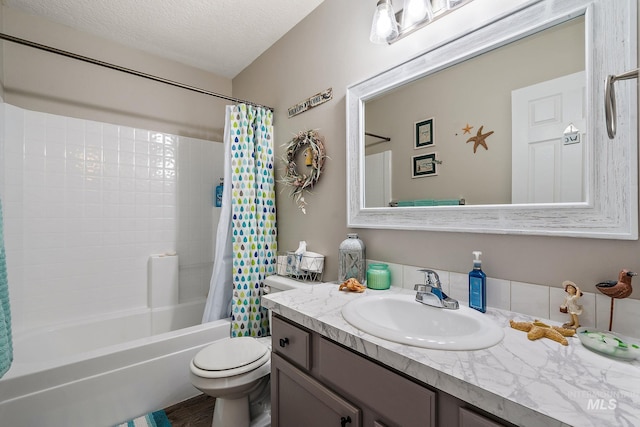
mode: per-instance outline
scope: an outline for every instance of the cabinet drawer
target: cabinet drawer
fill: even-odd
[[[351,396],[354,402],[370,408],[376,413],[383,415],[377,422],[382,425],[409,427],[435,427],[436,393],[388,369],[366,359],[324,338],[319,341],[317,366],[320,377],[344,395]]]
[[[272,319],[272,347],[273,351],[283,356],[291,362],[307,370],[311,367],[310,349],[311,333],[298,327],[286,322],[281,319],[274,316]]]
[[[459,408],[459,427],[504,427],[505,425],[496,422],[485,417],[481,415],[471,411],[465,408]]]

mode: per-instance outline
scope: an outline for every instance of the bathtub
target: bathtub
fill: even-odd
[[[230,320],[226,319],[153,335],[154,329],[160,329],[181,322],[174,309],[133,312],[120,316],[34,332],[14,339],[14,362],[10,370],[0,381],[0,424],[9,427],[29,427],[110,426],[146,413],[169,406],[199,394],[189,381],[189,360],[202,348],[211,342],[230,336]]]

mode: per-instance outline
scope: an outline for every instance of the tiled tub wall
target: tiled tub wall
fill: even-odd
[[[495,308],[508,310],[542,319],[549,319],[563,323],[569,320],[569,316],[559,312],[559,307],[565,299],[565,291],[560,287],[552,287],[544,285],[525,283],[487,277],[487,306]],[[582,326],[596,327],[603,330],[607,330],[609,326],[610,307],[611,299],[603,295],[583,291],[583,295],[580,301],[584,308],[579,320]],[[640,339],[640,300],[627,298],[615,301],[614,317],[612,330],[621,334]],[[441,280],[443,289],[446,294],[464,304],[468,304],[468,274],[432,269],[437,272]],[[415,284],[424,283],[424,273],[418,270],[430,267],[419,267],[388,263],[392,276],[392,284],[413,290]],[[385,262],[370,260],[368,262]]]
[[[180,302],[204,299],[208,290],[214,247],[213,236],[219,213],[212,205],[212,191],[223,171],[223,144],[120,126],[30,111],[3,104],[4,131],[0,139],[4,144],[4,156],[0,165],[0,187],[5,212],[5,242],[8,260],[14,329],[18,332],[51,324],[147,307],[147,264],[149,255],[176,250],[180,257]]]

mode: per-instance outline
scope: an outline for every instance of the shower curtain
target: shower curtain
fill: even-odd
[[[6,260],[3,235],[3,224],[2,205],[0,200],[0,377],[2,377],[9,369],[13,360],[13,353],[10,309]]]
[[[267,311],[261,305],[262,283],[265,277],[275,272],[277,246],[273,133],[273,112],[267,109],[240,104],[235,106],[227,106],[225,125],[225,176],[221,217],[218,226],[214,267],[203,322],[224,318],[230,314],[232,318],[231,336],[263,336],[269,334]]]

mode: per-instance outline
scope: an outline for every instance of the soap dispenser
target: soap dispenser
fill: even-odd
[[[223,193],[224,181],[223,183],[224,178],[220,178],[220,182],[219,183],[215,188],[215,207],[221,207],[222,205]]]
[[[482,271],[481,266],[482,261],[479,259],[483,252],[477,251],[473,251],[474,258],[473,263],[473,268],[469,273],[469,307],[482,312],[486,312],[486,274]]]

